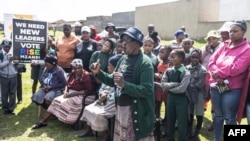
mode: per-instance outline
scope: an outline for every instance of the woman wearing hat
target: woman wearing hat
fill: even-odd
[[[221,38],[220,33],[216,30],[211,30],[206,34],[208,35],[204,38],[207,42],[207,44],[201,48],[202,54],[202,59],[201,57],[202,64],[208,71],[208,67],[209,59],[217,49],[221,47],[223,44],[220,40]],[[207,108],[208,103],[211,98],[209,86],[208,81],[208,77],[205,83],[206,87],[206,93],[207,97],[204,106],[205,111]],[[213,129],[213,123],[212,123],[207,127],[208,131],[212,131]],[[213,106],[211,106],[211,112],[212,116],[214,112],[213,110]],[[209,78],[209,75],[208,76]]]
[[[112,23],[108,23],[105,28],[105,29],[108,33],[105,35],[104,40],[108,39],[109,38],[113,38],[117,40],[119,39],[119,34],[115,33],[116,29],[116,26]]]
[[[49,54],[45,57],[44,62],[45,60],[45,68],[40,78],[41,87],[39,89],[32,97],[32,101],[38,105],[42,105],[43,106],[46,110],[54,98],[61,95],[67,82],[66,83],[66,79],[64,76],[64,71],[61,67],[57,65],[57,58],[54,56]]]
[[[185,32],[182,30],[177,30],[174,35],[175,37],[175,39],[170,42],[170,44],[173,50],[174,49],[181,48],[181,45],[182,41],[185,37]]]
[[[214,137],[215,141],[220,141],[223,128],[224,120],[227,125],[237,125],[236,119],[236,115],[238,111],[239,104],[245,103],[245,97],[241,97],[247,94],[241,94],[244,80],[247,74],[248,69],[250,65],[250,47],[247,40],[244,36],[247,30],[247,26],[245,20],[241,21],[237,21],[232,24],[230,30],[230,40],[225,41],[223,46],[218,49],[211,57],[209,61],[208,69],[211,75],[209,80],[212,102],[214,106],[214,116],[213,120],[214,124]]]
[[[68,81],[64,91],[62,95],[55,98],[50,105],[46,113],[40,121],[32,126],[32,129],[36,129],[42,127],[47,126],[47,122],[49,118],[53,115],[63,122],[69,124],[73,124],[77,119],[82,109],[82,101],[83,95],[86,95],[92,93],[93,91],[92,81],[89,72],[83,69],[83,65],[81,59],[74,59],[71,64],[72,68],[72,72],[69,75]]]
[[[100,62],[98,61],[90,66],[91,71],[95,74],[97,78],[106,84],[113,87],[116,86],[116,90],[117,110],[115,117],[116,118],[115,122],[114,141],[122,140],[125,141],[154,141],[153,131],[155,118],[154,103],[154,71],[152,63],[150,59],[144,54],[142,52],[140,48],[143,44],[143,40],[144,36],[140,30],[134,27],[132,27],[120,35],[124,44],[124,54],[117,64],[115,71],[115,73],[111,74],[106,73],[100,69]]]

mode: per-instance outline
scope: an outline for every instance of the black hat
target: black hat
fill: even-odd
[[[243,31],[244,30],[246,33],[247,29],[247,24],[245,20],[240,20],[242,21],[236,21],[231,25],[236,25],[241,27]]]
[[[113,30],[116,31],[116,28],[114,24],[112,23],[108,23],[105,28],[106,32],[108,27],[113,27]]]
[[[130,27],[130,28],[126,30],[126,31],[121,34],[121,40],[125,34],[134,39],[140,43],[140,47],[141,46],[143,45],[143,41],[144,35],[143,34],[138,28],[134,27]]]
[[[116,66],[118,61],[123,55],[122,54],[118,54],[118,55],[113,56],[109,59],[109,63],[111,63],[115,68]]]
[[[12,46],[12,42],[11,41],[7,39],[3,39],[1,43],[0,47],[11,47]]]
[[[44,61],[53,65],[56,65],[57,63],[57,57],[51,54],[48,54],[48,56],[47,54],[44,60]]]

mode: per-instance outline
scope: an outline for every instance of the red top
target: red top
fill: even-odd
[[[164,91],[164,94],[162,94],[162,92],[160,88],[156,88],[156,101],[165,101],[166,103],[167,97],[167,90]],[[161,73],[163,75],[166,70],[169,66],[168,62],[167,64],[163,64],[163,62],[160,62],[157,67],[157,73]],[[156,78],[156,82],[161,82],[161,80],[159,79],[157,80]]]
[[[92,80],[91,79],[89,72],[88,72],[84,70],[83,69],[81,77],[78,79],[76,79],[75,74],[74,72],[71,73],[69,77],[67,85],[68,89],[79,91],[80,91],[84,90],[86,94],[89,94],[93,92]]]

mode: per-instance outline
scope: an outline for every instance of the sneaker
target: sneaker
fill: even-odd
[[[22,102],[22,100],[20,100],[16,103],[19,104],[23,103]]]

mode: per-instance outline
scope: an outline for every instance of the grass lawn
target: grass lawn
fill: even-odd
[[[36,130],[31,130],[31,126],[39,120],[38,115],[38,108],[35,104],[31,102],[31,98],[32,94],[31,93],[32,81],[30,77],[30,65],[26,64],[27,72],[22,74],[23,86],[23,103],[18,105],[15,110],[16,116],[4,115],[0,107],[0,140],[19,141],[58,141],[75,141],[79,140],[84,141],[92,141],[96,140],[94,137],[79,139],[75,136],[83,131],[69,131],[70,125],[65,124],[57,120],[49,120],[48,127]],[[209,102],[209,109],[205,112],[205,116],[200,136],[201,141],[209,141],[213,140],[213,133],[208,131],[203,127],[211,123],[210,104]],[[200,47],[205,44],[202,42],[195,42],[194,47]],[[53,35],[53,31],[49,31],[49,35]],[[62,32],[56,32],[57,37]],[[164,115],[163,111],[165,110],[163,105],[162,111],[162,115]],[[242,124],[246,124],[246,119],[244,119]],[[0,34],[0,41],[2,38],[2,34]],[[167,41],[164,41],[164,45],[168,43]],[[165,138],[161,140],[166,140]],[[44,110],[41,111],[44,113]]]

